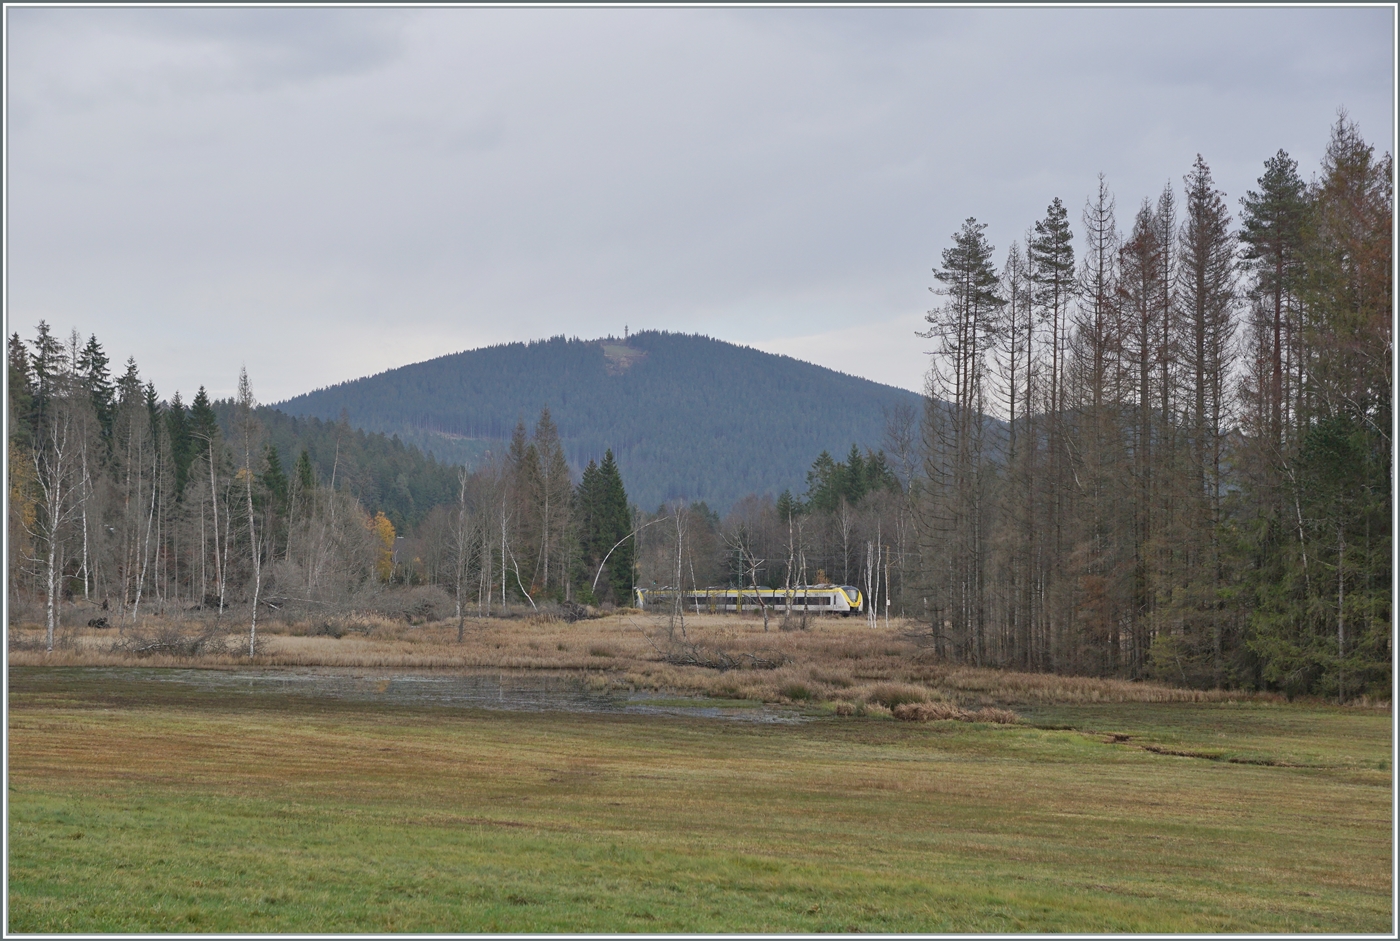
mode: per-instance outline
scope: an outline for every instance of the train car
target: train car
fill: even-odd
[[[688,613],[758,613],[765,607],[779,613],[791,611],[815,614],[837,613],[846,616],[863,609],[864,601],[862,593],[857,587],[820,584],[787,589],[747,588],[730,588],[677,589],[666,587],[651,589],[636,589],[636,606],[642,610],[665,611],[674,605],[678,594]]]

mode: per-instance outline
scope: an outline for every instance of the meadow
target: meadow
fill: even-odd
[[[303,624],[269,637],[259,663],[361,670],[545,669],[571,671],[581,683],[775,702],[808,721],[783,725],[671,716],[499,711],[209,690],[155,681],[124,666],[191,666],[190,658],[130,657],[86,635],[51,655],[12,649],[9,673],[9,932],[611,931],[650,932],[1391,932],[1392,739],[1390,711],[1101,681],[952,669],[934,662],[898,633],[831,621],[804,632],[770,631],[738,619],[691,622],[685,650],[747,652],[784,664],[774,670],[716,670],[665,662],[657,626],[630,615],[577,624],[521,621],[473,624],[467,644],[455,645],[455,625],[350,624],[340,637]],[[197,665],[237,670],[217,655]]]

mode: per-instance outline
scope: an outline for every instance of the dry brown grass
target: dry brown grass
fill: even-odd
[[[458,644],[456,622],[443,620],[418,625],[373,614],[350,614],[327,619],[259,624],[262,651],[251,660],[236,653],[246,641],[246,627],[228,618],[226,642],[195,658],[163,653],[139,658],[120,648],[121,632],[78,627],[65,630],[63,648],[47,654],[36,642],[43,633],[33,624],[11,628],[10,665],[279,666],[453,670],[516,669],[584,672],[592,684],[620,688],[665,690],[717,697],[780,703],[825,703],[839,713],[891,715],[919,720],[981,716],[977,721],[1005,721],[994,710],[1016,705],[1149,702],[1209,702],[1273,697],[1222,690],[1192,690],[1151,683],[972,668],[947,664],[905,636],[909,623],[871,630],[861,619],[815,619],[806,630],[763,630],[759,617],[715,615],[687,616],[685,638],[658,619],[630,611],[570,624],[550,615],[467,620],[464,641]],[[706,660],[721,655],[744,664],[778,663],[777,668],[718,670],[666,661],[680,649]],[[141,626],[146,632],[167,631],[179,626],[152,620]],[[202,621],[187,626],[191,634],[208,628]]]
[[[947,720],[990,722],[1002,724],[1015,723],[1018,718],[1015,713],[1009,710],[992,707],[984,707],[975,711],[967,710],[946,702],[919,702],[903,704],[895,707],[892,712],[896,718],[908,721],[924,721]]]

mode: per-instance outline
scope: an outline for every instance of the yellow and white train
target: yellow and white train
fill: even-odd
[[[760,613],[764,607],[780,613],[790,610],[815,614],[840,613],[843,617],[863,609],[864,600],[861,591],[856,587],[821,584],[787,589],[735,588],[676,589],[672,588],[636,589],[636,606],[642,610],[665,611],[675,604],[678,593],[687,612],[706,613]]]

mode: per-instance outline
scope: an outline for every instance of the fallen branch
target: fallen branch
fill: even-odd
[[[173,626],[166,626],[152,633],[133,632],[111,646],[111,651],[146,657],[165,652],[180,657],[198,657],[204,655],[220,655],[228,652],[226,639],[221,630],[211,627],[193,635],[186,635]],[[260,637],[255,650],[262,646]]]

